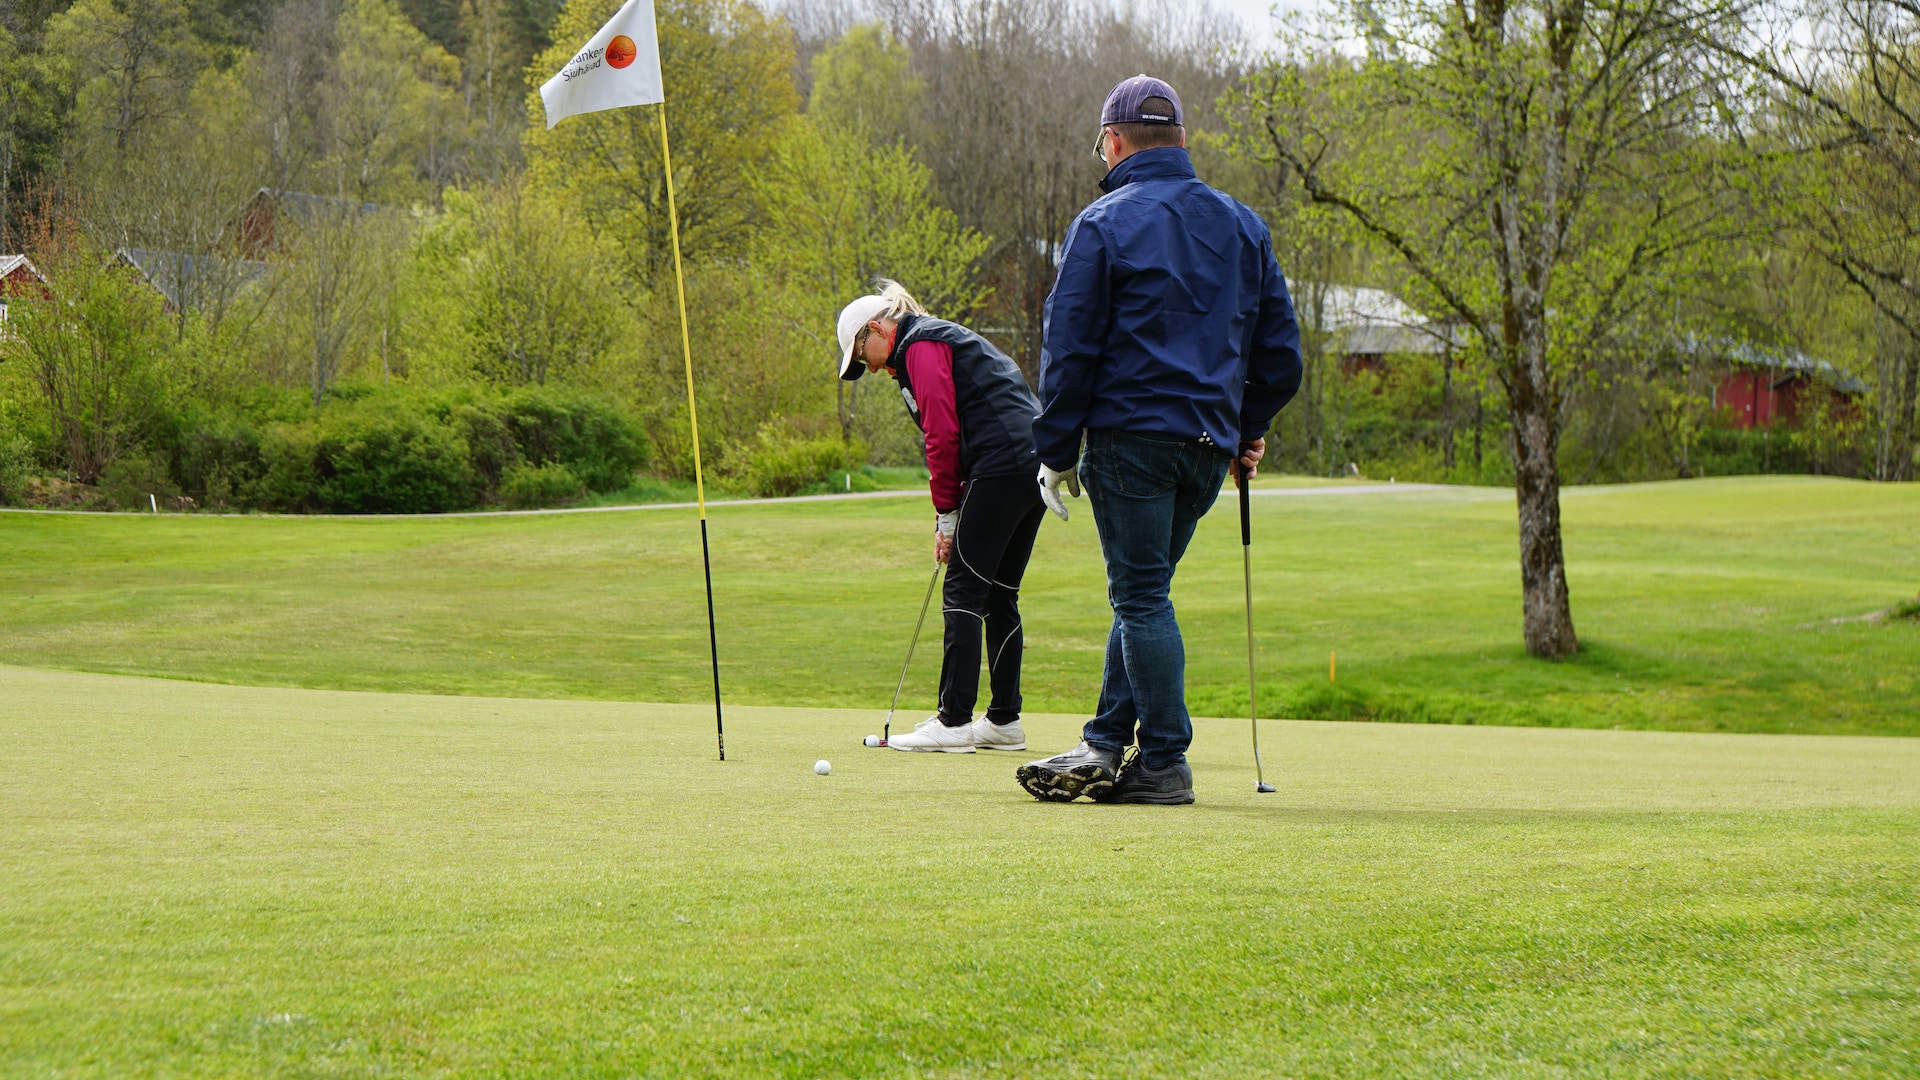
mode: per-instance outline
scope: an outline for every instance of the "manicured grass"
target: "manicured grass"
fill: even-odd
[[[1017,755],[909,755],[858,747],[878,712],[734,708],[727,763],[715,762],[705,707],[358,694],[235,687],[0,668],[0,1075],[15,1077],[271,1076],[1906,1077],[1920,1071],[1920,741],[1274,722],[1262,726],[1273,795],[1254,795],[1244,722],[1201,721],[1193,756],[1201,802],[1185,808],[1038,805],[1010,783]],[[1073,719],[1029,717],[1036,752],[1072,741]]]
[[[1518,574],[1511,494],[1490,488],[1256,498],[1255,579],[1264,714],[1506,724],[1790,732],[1920,734],[1920,620],[1864,620],[1920,592],[1920,486],[1805,478],[1758,478],[1570,490],[1565,497],[1567,552],[1582,654],[1563,664],[1529,660],[1520,646]],[[698,532],[692,511],[667,509],[526,517],[379,519],[0,514],[0,663],[251,684],[463,694],[697,702],[710,695]],[[920,499],[716,506],[711,514],[723,682],[729,699],[743,704],[875,707],[890,697],[930,568],[931,513]],[[1095,533],[1083,500],[1069,523],[1044,526],[1024,592],[1028,708],[1085,713],[1095,700],[1108,613]],[[1244,638],[1237,522],[1229,497],[1204,521],[1174,589],[1189,649],[1189,701],[1201,715],[1237,715],[1244,707]],[[928,709],[940,652],[923,641],[906,707]],[[1328,653],[1338,650],[1338,682],[1328,685]]]

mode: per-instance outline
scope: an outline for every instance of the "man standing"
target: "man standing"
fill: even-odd
[[[1191,804],[1193,777],[1184,757],[1193,733],[1184,698],[1184,648],[1169,595],[1172,576],[1200,518],[1212,507],[1234,457],[1249,478],[1263,453],[1265,430],[1298,389],[1302,372],[1296,318],[1264,224],[1248,207],[1198,181],[1188,155],[1180,100],[1171,85],[1142,74],[1119,83],[1104,102],[1096,154],[1109,166],[1100,197],[1070,227],[1056,284],[1047,304],[1035,438],[1043,500],[1064,520],[1068,514],[1058,488],[1086,486],[1107,569],[1112,619],[1098,709],[1076,749],[1020,767],[1016,779],[1039,800]]]

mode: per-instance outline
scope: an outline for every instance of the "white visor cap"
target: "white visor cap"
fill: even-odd
[[[838,317],[837,332],[842,358],[840,363],[839,378],[852,382],[867,372],[864,360],[855,358],[853,354],[854,342],[860,331],[866,324],[881,316],[890,306],[889,301],[879,295],[867,295],[856,299],[844,307]]]

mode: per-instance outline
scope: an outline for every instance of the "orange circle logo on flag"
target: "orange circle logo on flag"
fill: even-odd
[[[631,64],[637,55],[637,49],[633,40],[625,35],[617,35],[609,41],[605,52],[607,64],[616,69],[623,69]]]

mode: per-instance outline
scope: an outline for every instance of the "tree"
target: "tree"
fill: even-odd
[[[286,344],[296,350],[313,407],[321,406],[352,358],[376,337],[385,294],[392,285],[386,248],[403,242],[404,224],[395,214],[344,201],[316,205],[311,217],[299,226],[285,258],[275,269],[276,322],[286,330]]]
[[[81,147],[84,163],[99,167],[134,148],[153,126],[184,115],[191,87],[209,59],[206,47],[192,32],[190,7],[184,0],[81,0],[49,21],[47,49],[63,64],[76,94],[77,129],[86,140]]]
[[[10,318],[9,334],[0,339],[0,355],[25,365],[44,399],[57,464],[75,481],[92,484],[122,456],[137,448],[161,416],[168,398],[169,325],[159,295],[124,268],[110,264],[100,252],[81,250],[49,270],[50,299],[17,306]]]
[[[930,173],[902,143],[876,145],[860,127],[823,128],[808,117],[795,119],[759,178],[758,194],[780,227],[760,231],[750,260],[780,291],[780,316],[802,342],[799,353],[816,376],[835,369],[839,346],[831,331],[839,308],[883,277],[902,281],[929,310],[945,317],[966,322],[988,295],[975,281],[976,266],[988,242],[933,199]],[[854,440],[860,385],[835,380],[837,411],[844,441]]]
[[[600,241],[578,223],[517,189],[505,189],[483,196],[459,195],[453,213],[472,215],[477,242],[471,260],[471,303],[468,326],[475,347],[474,366],[487,378],[510,384],[542,384],[590,369],[609,352],[632,343],[622,333],[632,322],[613,283],[612,258]]]
[[[683,253],[688,263],[739,255],[748,246],[750,233],[765,219],[753,196],[752,173],[798,102],[792,79],[793,45],[783,22],[742,0],[662,0],[655,6],[671,136]],[[636,283],[654,283],[671,259],[658,110],[652,107],[616,109],[572,117],[552,129],[533,122],[524,134],[529,187],[618,244],[628,273]],[[619,8],[614,0],[570,0],[553,30],[554,44],[534,59],[529,81],[543,83]],[[545,116],[537,94],[528,95],[529,117]]]
[[[415,195],[437,196],[441,188],[458,174],[466,124],[457,93],[460,80],[458,60],[414,29],[391,0],[345,0],[335,31],[337,50],[330,73],[322,85],[322,122],[334,195],[362,201],[404,201]]]
[[[1752,33],[1738,38],[1704,38],[1704,44],[1727,63],[1762,78],[1763,107],[1754,114],[1759,154],[1783,152],[1814,155],[1795,176],[1799,184],[1776,204],[1794,231],[1875,308],[1893,333],[1880,336],[1873,371],[1876,428],[1874,477],[1884,480],[1913,480],[1920,447],[1920,228],[1912,210],[1920,201],[1920,3],[1915,0],[1823,0],[1806,10],[1793,9],[1791,25],[1771,24],[1756,7]]]
[[[924,87],[919,156],[932,169],[939,193],[963,223],[992,239],[984,263],[996,297],[991,321],[1001,328],[998,337],[1031,378],[1037,376],[1045,305],[1068,224],[1095,197],[1104,168],[1090,153],[1104,96],[1125,74],[1153,70],[1181,91],[1190,131],[1206,125],[1211,102],[1231,84],[1230,47],[1237,38],[1229,24],[1203,8],[1166,2],[1131,5],[1121,11],[1075,0],[893,0],[875,5],[892,32],[913,51],[912,74]]]
[[[1265,129],[1271,159],[1316,203],[1337,208],[1403,265],[1420,305],[1450,313],[1478,338],[1509,405],[1519,521],[1524,637],[1529,654],[1549,659],[1577,651],[1561,534],[1559,448],[1564,394],[1617,324],[1687,271],[1681,256],[1701,249],[1726,223],[1723,186],[1714,182],[1716,144],[1697,105],[1715,85],[1695,43],[1700,36],[1726,32],[1723,8],[1683,11],[1662,0],[1384,0],[1344,0],[1333,20],[1366,50],[1356,58],[1329,51],[1306,63],[1307,36],[1294,32],[1295,58],[1276,59],[1246,84],[1243,99]]]

